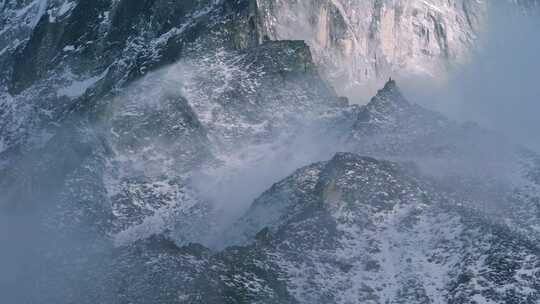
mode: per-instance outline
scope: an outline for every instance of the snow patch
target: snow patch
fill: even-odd
[[[72,80],[70,84],[64,88],[60,88],[57,93],[57,96],[66,96],[72,98],[76,98],[82,96],[87,90],[93,86],[99,81],[104,78],[108,71],[108,68],[104,72],[99,75],[84,79],[85,80]],[[69,71],[68,73],[69,77],[75,77]],[[69,46],[65,47],[69,49]]]

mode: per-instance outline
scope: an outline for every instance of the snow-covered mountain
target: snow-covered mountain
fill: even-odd
[[[474,211],[457,198],[440,191],[415,174],[416,169],[352,154],[340,153],[327,162],[319,163],[300,169],[288,178],[276,184],[259,198],[243,219],[248,225],[250,234],[264,228],[256,236],[264,249],[257,249],[279,266],[284,280],[288,282],[288,290],[302,303],[536,303],[539,299],[539,250],[537,242],[531,241]]]
[[[465,57],[481,27],[485,6],[482,1],[370,1],[359,3],[341,1],[169,0],[59,0],[11,1],[0,1],[0,238],[8,246],[0,255],[0,303],[523,303],[538,303],[540,286],[540,156],[474,124],[460,124],[408,101],[392,79],[365,106],[352,105],[330,85],[343,84],[339,90],[402,70],[440,71]]]

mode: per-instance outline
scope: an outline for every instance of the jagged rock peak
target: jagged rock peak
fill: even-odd
[[[341,174],[347,175],[343,171],[348,172],[350,176],[352,173],[351,169],[359,169],[363,172],[372,167],[377,167],[379,170],[383,167],[388,168],[391,172],[398,168],[397,163],[393,163],[388,161],[378,160],[372,157],[364,156],[355,153],[347,152],[337,152],[333,157],[325,166],[326,170],[330,169],[334,172],[336,168]]]
[[[370,102],[359,110],[356,121],[352,129],[351,141],[357,143],[354,152],[360,152],[364,155],[394,155],[412,148],[417,153],[416,147],[422,150],[430,141],[424,138],[430,138],[435,129],[442,131],[453,124],[441,114],[429,110],[407,100],[403,95],[396,82],[391,78],[381,90],[372,98]],[[417,140],[425,143],[418,146]]]
[[[396,81],[390,77],[388,81],[385,84],[384,89],[388,89],[389,90],[394,89],[398,89]]]
[[[415,171],[413,167],[407,168],[412,170],[406,170],[405,166],[392,162],[373,158],[353,153],[337,153],[325,166],[321,172],[317,188],[321,193],[324,204],[329,204],[334,206],[355,205],[361,205],[370,206],[370,208],[385,208],[384,204],[379,204],[382,200],[379,194],[383,192],[387,193],[393,193],[394,197],[400,196],[397,194],[406,188],[411,181]],[[383,184],[384,190],[380,189]],[[399,179],[400,183],[396,183]]]
[[[255,200],[248,212],[242,217],[227,234],[232,235],[241,230],[244,236],[238,240],[243,244],[256,237],[262,229],[267,228],[276,231],[300,219],[304,219],[323,214],[328,217],[335,209],[346,208],[357,210],[367,207],[373,210],[380,210],[390,208],[406,194],[412,194],[416,191],[411,173],[416,174],[414,169],[392,162],[359,155],[354,153],[341,152],[336,154],[328,161],[316,163],[297,170],[289,177],[277,183]],[[385,201],[388,195],[396,199],[390,202]],[[260,237],[266,238],[263,233]]]
[[[380,88],[377,93],[363,109],[360,115],[360,120],[363,121],[362,117],[367,118],[369,117],[378,121],[386,121],[396,119],[406,113],[418,111],[418,106],[409,102],[402,93],[395,80],[390,78],[381,90]]]
[[[398,104],[410,104],[406,98],[402,94],[401,90],[394,79],[389,78],[382,89],[378,90],[377,94],[371,99],[370,104],[374,103],[389,102]]]
[[[304,41],[298,40],[284,40],[282,41],[266,41],[261,44],[261,46],[250,49],[250,55],[255,60],[262,63],[267,69],[285,72],[301,73],[312,72],[316,70],[315,66],[309,46]]]

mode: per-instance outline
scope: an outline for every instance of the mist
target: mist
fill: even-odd
[[[156,234],[167,233],[169,229],[175,229],[174,234],[184,233],[182,223],[185,218],[176,218],[175,206],[185,204],[208,203],[211,208],[209,218],[204,218],[200,224],[202,233],[187,241],[200,243],[213,249],[222,249],[236,240],[224,240],[219,232],[223,232],[248,210],[254,200],[275,183],[288,176],[296,170],[311,163],[330,159],[335,152],[342,152],[341,138],[325,128],[326,121],[312,121],[307,120],[298,124],[290,123],[282,135],[257,144],[252,141],[232,143],[233,148],[220,150],[222,144],[214,138],[201,136],[201,141],[216,159],[204,159],[200,169],[186,169],[192,160],[179,158],[188,146],[200,154],[208,152],[191,146],[191,141],[182,142],[178,139],[167,141],[157,140],[159,130],[149,135],[136,148],[118,143],[109,120],[100,125],[89,126],[102,136],[116,155],[120,173],[106,171],[103,178],[105,182],[113,181],[120,183],[120,177],[134,178],[143,173],[145,178],[170,187],[180,193],[171,199],[175,204],[155,211],[156,220],[147,222],[153,227],[131,227],[134,232],[123,245]],[[540,22],[537,18],[501,4],[491,6],[486,33],[466,64],[455,68],[447,81],[441,82],[426,79],[398,77],[398,83],[409,100],[440,112],[459,122],[473,121],[488,129],[501,133],[512,141],[540,150],[540,89],[538,74],[540,70]],[[58,202],[45,200],[38,194],[28,194],[31,202],[44,207],[22,215],[4,214],[0,211],[0,243],[4,244],[0,253],[0,298],[7,303],[28,302],[37,299],[45,303],[61,303],[80,298],[82,293],[97,294],[105,291],[82,290],[87,286],[107,284],[96,284],[96,278],[104,277],[95,266],[111,258],[107,256],[116,249],[109,235],[88,237],[85,230],[92,230],[93,222],[81,226],[79,231],[64,236],[58,232],[65,227],[49,227],[43,221]],[[185,97],[187,105],[197,110],[202,124],[211,122],[214,105],[202,89],[189,87],[195,76],[204,77],[200,70],[204,69],[188,62],[179,62],[147,76],[135,82],[111,102],[111,111],[121,110],[135,122],[140,123],[139,117],[163,110],[162,102],[167,99],[179,100]],[[459,166],[445,159],[434,165],[423,159],[427,167],[438,173],[454,170],[459,173],[484,169],[479,165],[486,158],[482,148],[470,158],[463,161]],[[218,93],[227,85],[232,72],[250,80],[252,71],[236,70],[235,66],[224,65],[204,72],[224,82],[216,85]],[[54,150],[52,156],[62,165],[69,160],[70,155]],[[181,194],[192,190],[199,195],[196,202],[186,202]],[[500,166],[485,175],[504,175],[509,171],[502,161]],[[47,179],[46,186],[58,177],[45,173],[35,178]],[[349,130],[352,120],[336,127],[337,133]],[[60,144],[68,146],[80,144],[69,139]],[[495,146],[474,142],[483,148]],[[64,180],[59,177],[57,184],[64,186]],[[115,182],[103,187],[115,188]],[[204,229],[209,223],[213,226],[209,231]],[[128,126],[126,133],[135,131]],[[441,163],[449,168],[440,169]],[[95,165],[90,161],[86,166]]]
[[[95,282],[105,279],[105,268],[101,268],[104,260],[112,250],[107,241],[89,237],[85,232],[69,233],[60,232],[59,227],[52,227],[44,222],[43,213],[47,213],[43,209],[38,213],[29,213],[20,215],[8,214],[0,214],[0,243],[3,244],[0,253],[0,291],[2,303],[91,303],[100,299],[105,299],[111,295],[107,289],[107,285],[96,285]],[[103,288],[98,292],[96,288]]]
[[[540,70],[540,60],[534,60],[540,52],[540,43],[532,39],[539,25],[532,16],[527,16],[513,9],[515,13],[509,15],[506,6],[491,6],[489,23],[478,47],[464,66],[455,69],[446,82],[415,78],[400,77],[398,83],[409,100],[442,113],[460,122],[473,121],[488,129],[494,130],[516,141],[532,146],[536,142],[540,143],[540,135],[533,131],[540,126],[540,121],[534,118],[538,108],[536,96],[540,96],[538,87],[534,85],[536,70]],[[296,169],[314,162],[327,160],[336,152],[343,150],[338,138],[318,133],[320,126],[307,124],[298,126],[294,138],[275,138],[265,144],[236,143],[238,147],[228,151],[220,151],[219,144],[213,143],[212,151],[222,164],[208,166],[189,175],[189,187],[193,188],[201,200],[210,205],[211,218],[200,222],[194,230],[207,232],[186,238],[183,222],[185,218],[176,219],[167,212],[161,215],[163,227],[144,228],[144,233],[160,231],[176,225],[175,233],[180,243],[197,242],[212,248],[222,248],[230,244],[231,240],[223,240],[218,232],[224,230],[245,213],[255,199],[276,182],[288,176]],[[178,97],[184,95],[190,102],[201,103],[200,98],[211,106],[210,97],[193,82],[194,74],[198,77],[211,77],[215,73],[225,80],[220,89],[226,88],[228,80],[234,72],[244,77],[250,76],[249,71],[240,70],[226,61],[207,67],[200,67],[186,60],[147,75],[144,79],[133,84],[136,99],[128,92],[129,99],[140,106],[150,100],[161,100],[163,95]],[[449,166],[443,170],[438,165],[433,171],[447,172],[463,170],[478,171],[483,168],[476,159],[470,161],[460,160],[465,164]],[[202,105],[197,105],[202,111],[201,120],[212,120]],[[502,175],[509,170],[501,164],[501,168],[489,168]],[[485,159],[485,152],[481,150],[475,155],[480,160]],[[145,237],[137,232],[130,239]],[[137,166],[145,167],[146,163],[138,162]],[[207,230],[208,222],[213,226]]]
[[[335,153],[340,151],[340,136],[331,136],[327,133],[319,133],[321,125],[308,124],[299,127],[298,134],[292,138],[278,138],[270,143],[246,147],[227,156],[227,161],[221,166],[196,173],[191,180],[191,184],[201,195],[204,199],[213,205],[212,224],[213,228],[208,235],[204,236],[198,241],[209,247],[220,249],[236,243],[236,239],[223,239],[220,233],[224,231],[236,222],[250,207],[254,200],[275,183],[285,178],[298,169],[313,163],[330,159]]]
[[[442,82],[425,79],[402,77],[400,85],[409,99],[426,107],[440,112],[453,119],[462,122],[469,121],[476,122],[485,128],[498,132],[514,142],[538,150],[540,149],[540,120],[538,116],[540,112],[540,87],[538,83],[540,67],[540,42],[537,38],[540,31],[540,21],[535,13],[519,10],[514,6],[497,1],[496,3],[490,3],[486,31],[479,34],[479,43],[465,64],[454,68],[447,80]]]

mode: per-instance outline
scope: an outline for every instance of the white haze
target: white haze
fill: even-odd
[[[536,38],[540,31],[539,24],[535,17],[516,10],[514,6],[499,4],[490,6],[488,25],[468,63],[454,70],[446,83],[417,77],[398,77],[398,84],[410,101],[440,112],[452,119],[463,122],[472,121],[506,136],[509,141],[523,144],[535,148],[540,148],[540,121],[537,117],[540,113],[540,90],[537,74],[540,69],[540,40]],[[215,224],[218,231],[230,224],[247,210],[254,199],[274,183],[287,176],[296,169],[312,162],[327,160],[334,153],[341,150],[336,140],[317,134],[311,130],[297,142],[284,144],[276,141],[275,145],[246,148],[233,155],[223,167],[194,178],[194,184],[207,199],[215,203],[218,211]],[[498,144],[486,139],[486,144],[475,143],[479,151],[468,151],[470,157],[477,156],[479,161],[463,159],[446,169],[436,166],[436,170],[449,174],[455,171],[471,172],[496,171],[495,175],[508,182],[515,178],[509,157],[508,142]],[[204,242],[208,245],[227,245],[213,232],[211,237]],[[431,167],[429,160],[420,160],[424,167]],[[497,163],[499,167],[489,167]],[[490,162],[485,158],[489,154]]]
[[[537,13],[518,11],[515,7],[498,2],[491,3],[487,31],[480,35],[479,45],[468,62],[451,73],[448,82],[438,83],[428,79],[408,78],[401,79],[401,86],[409,99],[424,106],[441,112],[451,118],[460,121],[474,121],[487,128],[503,134],[511,140],[535,149],[540,149],[540,118],[540,85],[538,84],[540,67],[540,23]]]
[[[482,47],[471,59],[470,63],[454,73],[446,86],[436,86],[427,80],[405,79],[400,83],[409,99],[461,121],[471,120],[502,133],[518,141],[540,149],[540,89],[538,73],[540,69],[540,27],[534,17],[526,17],[521,14],[508,14],[508,10],[497,7],[493,11],[487,36]],[[323,136],[309,129],[314,126],[306,126],[308,130],[291,141],[243,149],[232,155],[222,167],[194,175],[192,183],[206,198],[215,204],[217,217],[211,220],[217,231],[224,228],[245,212],[254,199],[273,184],[291,173],[296,169],[312,162],[329,159],[339,148],[331,137]],[[27,279],[28,274],[35,274],[39,279],[37,283],[47,281],[48,275],[57,271],[54,266],[44,264],[49,260],[43,258],[44,252],[80,247],[77,240],[69,240],[62,244],[41,231],[41,225],[35,223],[32,217],[26,218],[0,215],[0,243],[7,244],[0,252],[0,286],[8,289],[9,293],[4,293],[4,300],[9,301],[26,292],[33,292],[28,286],[36,283]],[[184,81],[181,75],[167,74],[163,79],[156,78],[159,88],[169,94],[182,94],[178,82]],[[62,277],[51,291],[51,298],[63,298],[61,292],[67,284]],[[215,235],[205,236],[206,245],[225,246]],[[71,260],[82,259],[68,255],[66,259]],[[150,98],[155,91],[146,92]],[[34,200],[44,203],[40,198]],[[160,72],[154,75],[165,75]]]
[[[190,189],[194,190],[194,202],[180,201],[149,218],[141,224],[127,229],[116,236],[117,244],[126,244],[154,233],[160,233],[166,230],[174,230],[173,236],[179,244],[194,242],[213,248],[222,248],[230,244],[235,240],[223,240],[219,234],[245,213],[255,199],[275,183],[291,174],[297,169],[312,163],[330,159],[334,153],[339,152],[339,137],[324,133],[326,129],[318,120],[313,121],[305,117],[303,124],[280,125],[279,135],[263,143],[253,144],[249,138],[239,139],[234,148],[223,149],[219,132],[212,124],[212,113],[206,110],[213,107],[215,102],[208,93],[200,88],[201,82],[193,80],[195,76],[199,77],[203,76],[196,64],[186,59],[147,75],[133,83],[114,99],[111,116],[121,115],[123,111],[145,112],[158,107],[160,102],[168,98],[185,97],[197,115],[211,138],[209,147],[213,154],[219,161],[215,162],[211,159],[204,163],[200,170],[195,169],[184,172],[177,167],[166,165],[175,161],[160,153],[175,143],[150,142],[145,147],[141,147],[141,157],[130,156],[122,170],[128,172],[134,167],[144,172],[146,176],[161,176],[185,178]],[[174,211],[193,204],[204,204],[203,208],[210,208],[209,218],[200,219],[193,215],[181,213],[177,216]],[[237,67],[214,62],[211,78],[225,79],[223,86],[228,86],[227,77],[231,70],[241,73]],[[117,151],[117,158],[123,159],[122,152]],[[160,157],[148,157],[149,151]],[[115,151],[114,139],[110,139],[112,147]],[[98,128],[108,130],[108,126]],[[243,128],[240,120],[238,127]],[[116,183],[109,180],[108,184]],[[199,103],[209,103],[203,106]]]
[[[339,152],[339,137],[326,137],[316,132],[318,126],[308,125],[293,138],[279,139],[272,143],[243,148],[231,155],[226,155],[226,161],[222,166],[196,174],[192,180],[192,184],[202,195],[208,201],[214,204],[215,210],[212,220],[213,229],[211,229],[210,234],[199,241],[210,247],[222,248],[237,241],[221,239],[221,232],[231,225],[248,210],[254,200],[275,183],[288,176],[296,170],[312,163],[330,159],[334,153]]]

